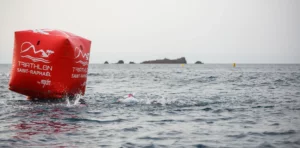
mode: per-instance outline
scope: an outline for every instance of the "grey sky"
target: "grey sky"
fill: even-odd
[[[176,58],[185,56],[190,64],[198,60],[208,63],[300,63],[300,0],[0,0],[0,18],[1,22],[0,33],[0,63],[11,63],[12,59],[14,31],[18,30],[48,28],[65,30],[90,39],[92,43],[90,63],[116,62],[121,59],[127,62],[131,61],[140,62],[146,60],[161,58]]]

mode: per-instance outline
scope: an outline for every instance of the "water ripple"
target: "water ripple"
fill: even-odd
[[[139,64],[131,65],[127,64],[121,65],[110,64],[106,65],[93,64],[89,66],[89,71],[86,92],[83,98],[87,103],[88,107],[67,106],[65,102],[34,102],[26,101],[25,96],[9,91],[8,86],[9,79],[8,72],[10,65],[0,66],[0,131],[1,135],[0,142],[0,147],[231,147],[235,148],[244,147],[300,147],[299,131],[300,115],[300,65],[244,65],[240,64],[235,69],[230,65],[209,64],[199,65],[188,64],[183,67],[179,65],[143,65]],[[120,104],[116,101],[131,93],[140,102],[133,105]]]

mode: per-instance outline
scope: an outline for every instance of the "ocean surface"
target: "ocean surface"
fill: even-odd
[[[300,65],[262,65],[238,64],[234,69],[231,64],[177,65],[142,65],[138,64],[130,65],[115,65],[91,64],[89,70],[86,94],[82,97],[87,103],[89,107],[69,106],[64,102],[59,103],[26,101],[26,97],[8,90],[9,72],[12,65],[0,65],[0,147],[125,147],[196,147],[203,148],[207,147],[250,148],[254,147],[281,148],[300,148]],[[118,99],[127,95],[132,92],[135,98],[141,100],[136,104],[125,104],[117,103]],[[156,100],[155,104],[151,103]]]

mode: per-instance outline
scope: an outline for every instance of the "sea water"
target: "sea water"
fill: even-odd
[[[252,65],[248,64],[242,65],[238,63],[234,69],[231,64],[177,65],[146,65],[134,64],[130,65],[102,64],[89,65],[88,80],[86,86],[86,94],[81,97],[89,105],[85,107],[75,106],[65,102],[33,102],[27,101],[25,96],[9,91],[8,88],[10,65],[0,65],[0,147],[230,147],[283,147],[300,147],[300,65],[274,65],[260,64]],[[117,100],[131,93],[139,102],[131,105],[117,103]],[[153,105],[153,101],[158,102]]]

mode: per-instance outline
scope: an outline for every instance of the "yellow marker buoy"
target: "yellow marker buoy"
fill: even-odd
[[[184,64],[181,64],[181,67],[184,67]]]
[[[233,67],[236,67],[236,63],[233,63]]]

